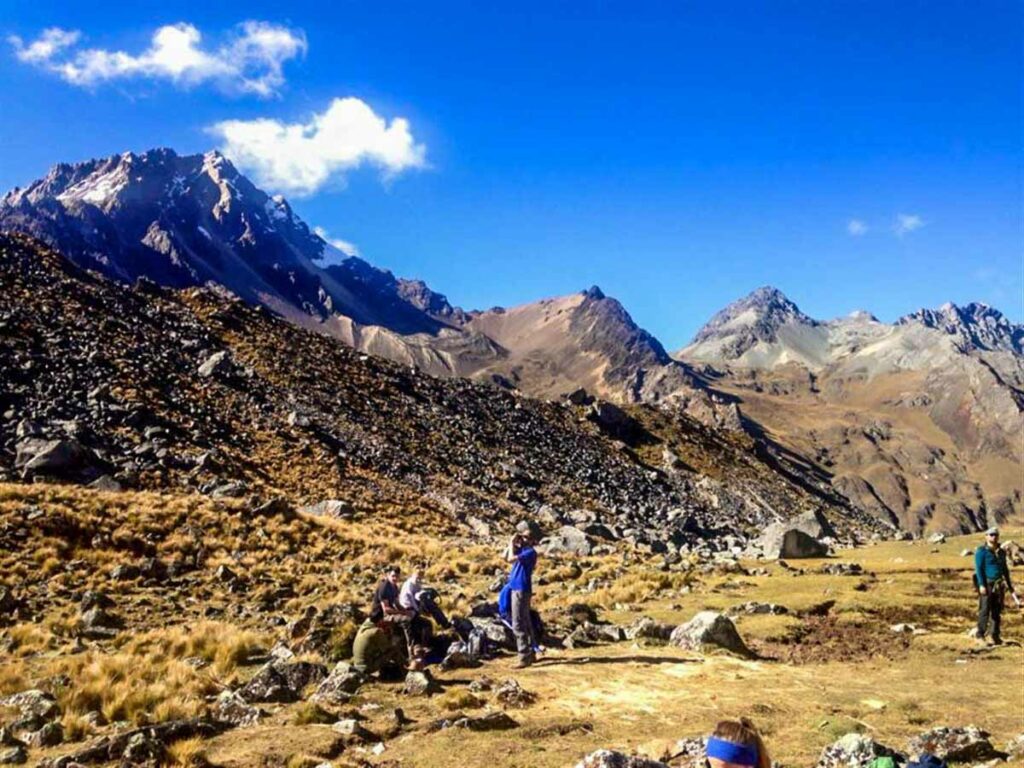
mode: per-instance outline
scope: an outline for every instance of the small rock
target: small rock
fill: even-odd
[[[428,670],[413,670],[408,672],[402,691],[404,695],[413,696],[429,696],[439,692],[441,689]]]
[[[523,708],[533,704],[536,700],[536,695],[524,689],[515,679],[509,678],[496,688],[494,693],[496,701],[507,707],[519,708]]]

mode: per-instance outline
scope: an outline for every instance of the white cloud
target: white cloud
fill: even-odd
[[[361,256],[356,244],[337,238],[331,238],[327,230],[317,225],[314,229],[314,233],[327,243],[340,251],[346,256],[355,257]]]
[[[73,30],[66,30],[56,27],[52,27],[44,30],[37,39],[27,46],[19,36],[10,36],[8,40],[15,50],[17,59],[25,63],[35,64],[47,62],[63,49],[74,45],[80,37],[80,32]]]
[[[868,226],[864,221],[857,219],[848,220],[847,227],[846,227],[848,234],[854,237],[858,237],[862,236],[868,232]]]
[[[184,22],[160,27],[153,34],[150,47],[138,54],[100,49],[69,50],[78,42],[81,32],[53,28],[45,30],[37,40],[27,45],[18,37],[9,38],[18,59],[50,71],[73,85],[88,87],[107,81],[136,78],[164,79],[186,88],[211,81],[228,89],[265,97],[275,95],[285,81],[283,63],[306,53],[307,45],[303,32],[260,21],[246,21],[238,26],[228,40],[216,49],[203,49],[201,32],[194,26]]]
[[[275,191],[303,195],[311,195],[330,181],[344,182],[344,173],[365,164],[377,166],[389,177],[406,170],[426,167],[426,146],[415,142],[406,118],[396,117],[389,122],[375,113],[369,105],[358,98],[335,98],[323,113],[314,114],[307,123],[288,123],[266,118],[248,121],[232,120],[215,123],[208,131],[222,139],[222,151],[237,165],[253,175],[258,183]]]
[[[894,230],[899,238],[924,226],[925,222],[919,215],[911,214],[898,213],[896,217],[896,221],[894,225]]]

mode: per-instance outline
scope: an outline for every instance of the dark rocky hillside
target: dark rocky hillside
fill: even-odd
[[[823,508],[847,534],[872,528],[799,461],[741,434],[716,433],[683,416],[642,406],[627,412],[603,402],[540,402],[493,386],[437,378],[351,349],[327,337],[298,328],[262,309],[205,289],[169,290],[144,280],[130,287],[82,270],[26,235],[1,235],[0,240],[0,288],[5,298],[0,314],[0,478],[32,480],[51,478],[129,487],[192,490],[215,495],[286,495],[300,503],[336,497],[357,515],[385,508],[434,513],[484,534],[497,523],[496,531],[530,513],[556,527],[571,523],[587,531],[588,544],[623,539],[664,551],[708,539],[740,545],[771,520]]]

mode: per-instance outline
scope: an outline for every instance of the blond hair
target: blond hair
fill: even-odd
[[[713,733],[714,737],[740,745],[756,747],[758,756],[758,768],[771,768],[771,760],[759,730],[751,720],[745,717],[735,720],[723,720],[717,724]]]

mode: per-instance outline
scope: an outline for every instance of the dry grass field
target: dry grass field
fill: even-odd
[[[642,615],[675,625],[706,609],[722,610],[753,600],[788,607],[787,615],[739,615],[735,624],[758,658],[742,659],[721,652],[701,656],[645,639],[549,651],[533,669],[512,670],[512,656],[502,656],[476,669],[435,673],[445,692],[426,699],[404,696],[399,682],[371,682],[342,710],[295,704],[264,704],[267,715],[258,725],[233,729],[207,740],[188,739],[170,745],[166,765],[269,766],[357,765],[551,768],[572,765],[586,753],[605,746],[654,754],[678,737],[702,735],[722,716],[748,714],[764,727],[775,756],[785,766],[813,765],[823,747],[848,731],[861,731],[894,748],[930,726],[975,724],[988,731],[999,748],[1024,729],[1024,621],[1019,611],[1008,610],[1002,648],[980,647],[964,633],[974,622],[968,558],[959,553],[976,545],[976,537],[956,537],[936,545],[924,541],[875,543],[828,559],[716,566],[698,561],[673,567],[625,551],[602,557],[542,559],[537,572],[539,607],[555,625],[571,603],[591,604],[603,620],[626,626]],[[503,569],[496,543],[456,538],[437,521],[413,523],[394,508],[352,521],[316,519],[282,509],[255,513],[244,502],[147,493],[101,493],[63,486],[0,485],[0,581],[24,606],[0,631],[0,696],[32,687],[50,690],[61,705],[65,744],[29,750],[33,760],[70,753],[90,739],[122,728],[204,715],[218,692],[241,684],[259,668],[251,662],[287,636],[286,626],[312,607],[352,601],[365,607],[381,564],[428,561],[427,580],[441,589],[448,612],[465,614]],[[499,683],[512,676],[537,697],[533,705],[508,711],[519,725],[510,731],[474,732],[454,728],[428,733],[427,723],[462,712],[476,716],[500,707],[491,691],[471,693],[468,685],[485,677]],[[91,640],[80,635],[82,595],[89,589],[107,594],[124,626],[112,639]],[[384,747],[346,745],[328,723],[356,713]],[[168,578],[114,579],[114,567],[148,560],[188,566]],[[338,626],[336,652],[302,656],[329,665],[342,656],[355,626]],[[864,568],[859,576],[820,573],[823,564],[856,563]],[[895,633],[892,624],[913,623],[921,634]],[[1010,527],[1004,538],[1022,540],[1024,529]],[[412,722],[395,725],[395,706]],[[15,712],[0,710],[0,722],[13,720]]]

